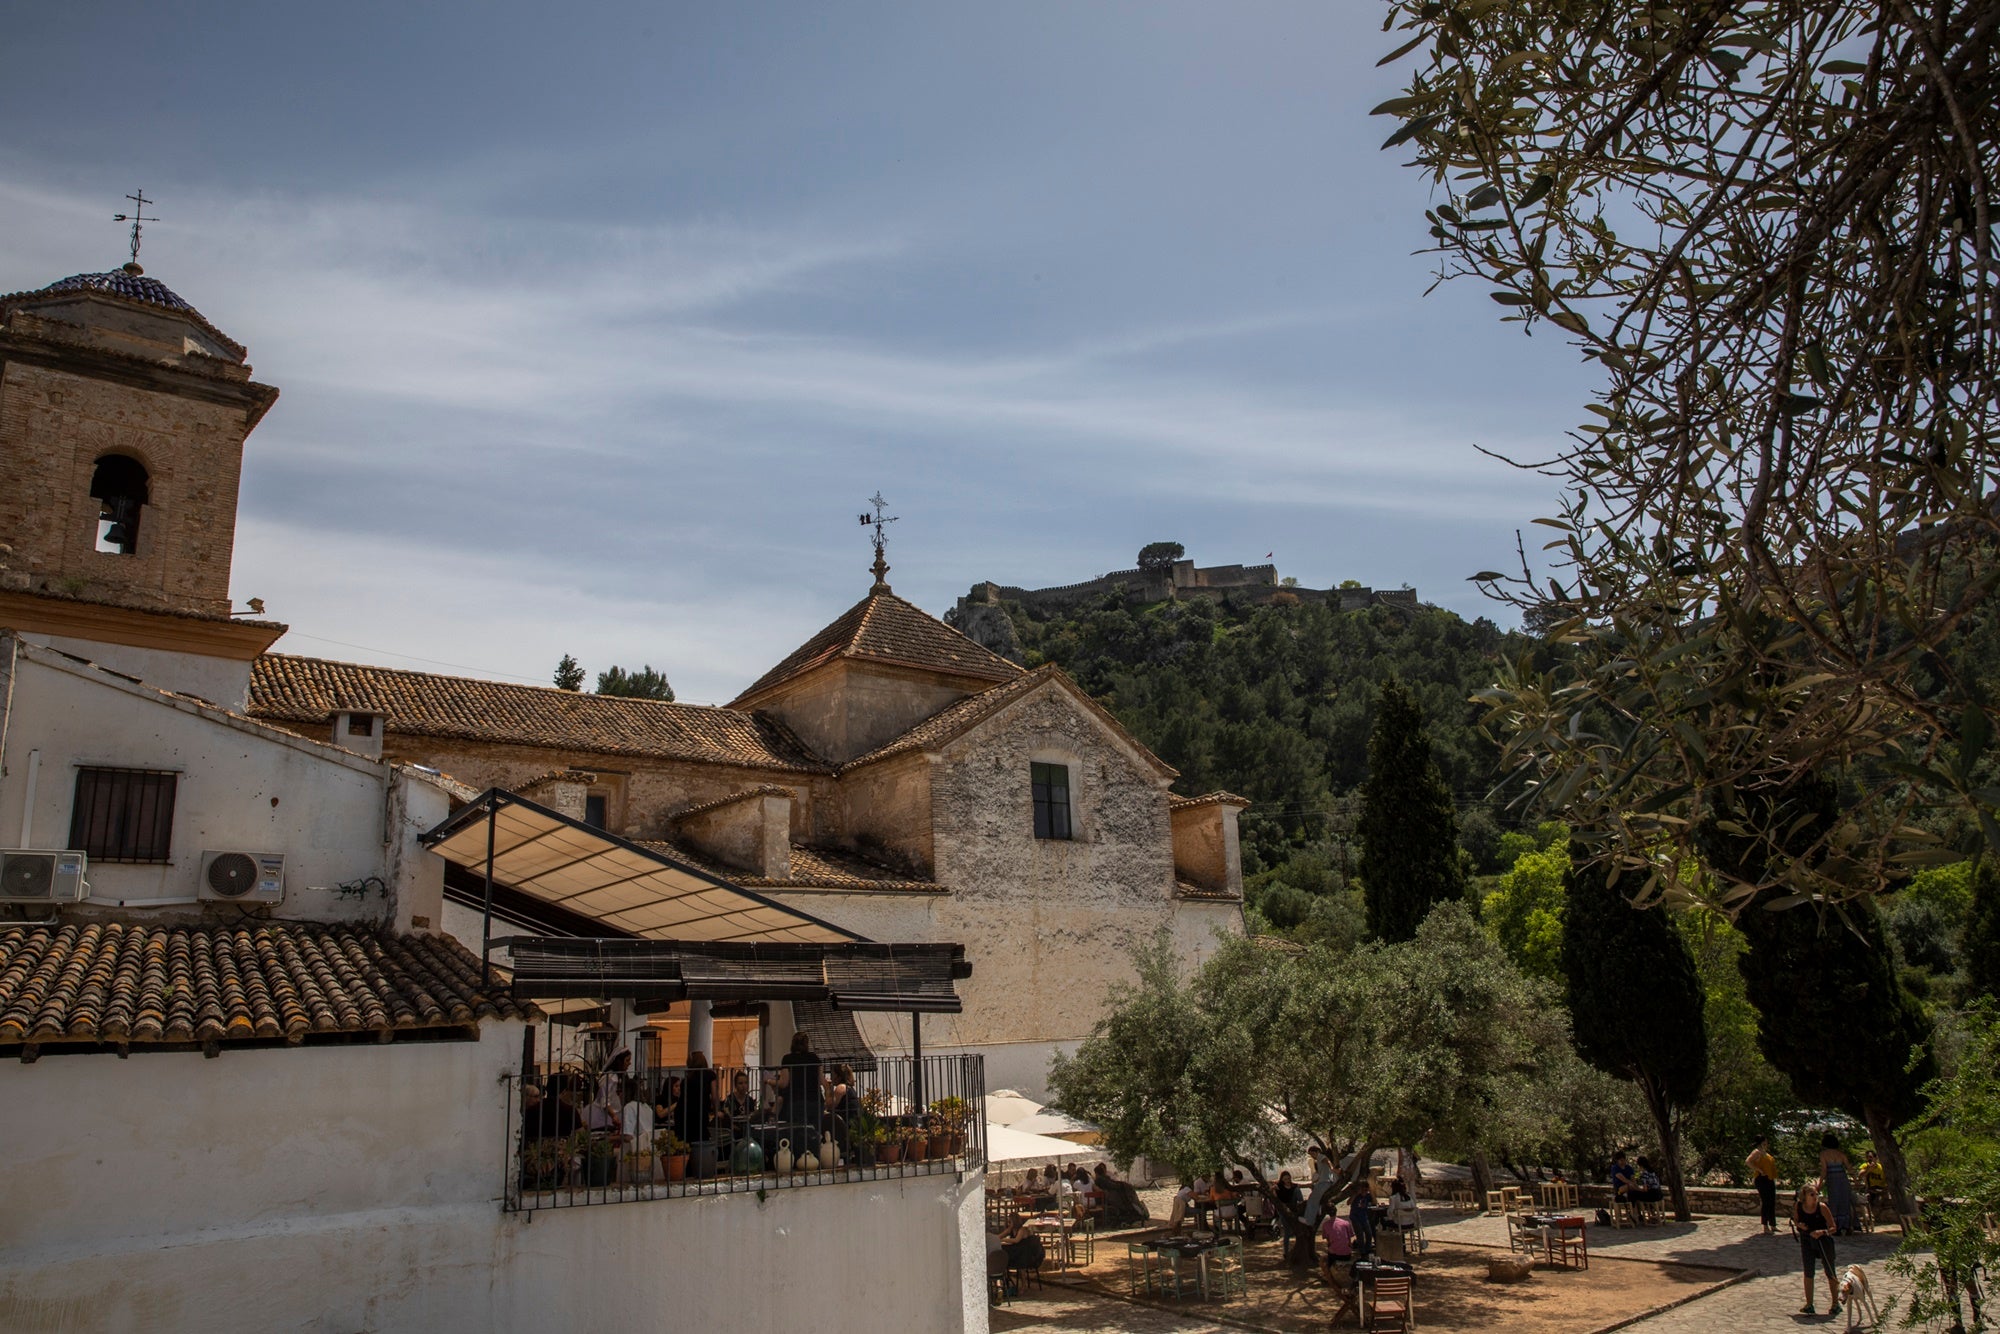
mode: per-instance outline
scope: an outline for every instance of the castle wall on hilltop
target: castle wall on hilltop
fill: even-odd
[[[1081,583],[1032,589],[981,582],[959,600],[952,621],[962,627],[974,609],[1011,601],[1041,613],[1059,611],[1121,591],[1128,601],[1141,605],[1184,598],[1235,594],[1257,602],[1268,602],[1281,593],[1303,602],[1325,603],[1347,612],[1381,604],[1415,608],[1418,597],[1414,589],[1379,590],[1356,587],[1317,589],[1282,585],[1273,564],[1197,567],[1192,560],[1178,560],[1171,565],[1150,570],[1130,569],[1114,571]]]

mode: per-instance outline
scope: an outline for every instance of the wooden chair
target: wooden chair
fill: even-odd
[[[1225,1299],[1233,1295],[1247,1294],[1247,1266],[1245,1260],[1243,1242],[1239,1239],[1233,1239],[1224,1243],[1208,1256],[1209,1296],[1219,1295]]]
[[[1153,1293],[1155,1285],[1155,1268],[1158,1255],[1151,1246],[1141,1242],[1127,1241],[1128,1274],[1131,1295],[1135,1297],[1149,1296]]]
[[[1640,1221],[1640,1207],[1638,1202],[1615,1197],[1610,1207],[1613,1228],[1636,1228]]]
[[[1411,1278],[1400,1276],[1377,1278],[1373,1284],[1372,1298],[1368,1306],[1368,1329],[1409,1331],[1415,1328],[1414,1311]]]
[[[1530,1224],[1524,1214],[1509,1213],[1505,1218],[1510,1251],[1526,1251],[1532,1255],[1540,1248],[1541,1231]]]
[[[1587,1270],[1589,1265],[1587,1226],[1570,1229],[1556,1229],[1550,1235],[1550,1240],[1556,1256],[1563,1265],[1571,1265]]]
[[[1504,1190],[1487,1190],[1484,1195],[1485,1202],[1484,1211],[1488,1216],[1497,1215],[1504,1215],[1510,1212],[1507,1195]]]
[[[1468,1212],[1476,1211],[1478,1207],[1476,1196],[1470,1187],[1455,1187],[1451,1190],[1449,1198],[1452,1207],[1461,1211]]]

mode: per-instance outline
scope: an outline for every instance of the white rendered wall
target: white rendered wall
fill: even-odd
[[[204,850],[284,853],[287,897],[274,915],[321,921],[381,919],[393,902],[395,926],[407,930],[418,916],[435,928],[441,915],[442,863],[414,842],[418,834],[445,818],[450,804],[444,792],[383,765],[72,662],[39,646],[0,640],[0,670],[12,659],[0,763],[0,847],[68,847],[77,771],[80,765],[177,771],[170,862],[163,864],[92,863],[87,871],[93,905],[127,914],[136,908],[184,918],[198,911],[183,902],[195,898]],[[385,883],[359,897],[342,897],[336,889],[373,876]]]
[[[15,1331],[385,1334],[587,1329],[983,1331],[987,1328],[979,1179],[947,1175],[772,1191],[762,1204],[753,1195],[627,1203],[513,1215],[500,1212],[501,1073],[520,1058],[521,1024],[490,1023],[479,1042],[228,1051],[213,1061],[191,1053],[45,1057],[33,1065],[0,1064],[0,1123],[9,1126],[9,1153],[0,1163],[0,1329]]]
[[[195,696],[237,713],[247,709],[251,668],[248,661],[24,631],[23,637],[134,677],[159,687]]]

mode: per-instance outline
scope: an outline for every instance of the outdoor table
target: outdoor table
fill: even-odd
[[[1194,1258],[1197,1262],[1197,1287],[1199,1295],[1205,1300],[1209,1295],[1208,1280],[1208,1256],[1218,1248],[1221,1243],[1213,1241],[1199,1241],[1188,1239],[1162,1238],[1149,1243],[1151,1249],[1163,1255],[1170,1251],[1184,1258]]]
[[[1064,1216],[1053,1214],[1043,1214],[1026,1219],[1024,1225],[1038,1236],[1044,1237],[1044,1257],[1052,1258],[1058,1271],[1065,1271],[1069,1268],[1068,1221]],[[1054,1243],[1052,1248],[1047,1242],[1052,1236]]]

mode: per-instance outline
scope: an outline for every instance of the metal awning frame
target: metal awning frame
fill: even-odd
[[[671,879],[691,881],[693,886],[638,906],[656,908],[690,898],[711,898],[718,904],[742,905],[687,921],[713,923],[732,918],[754,917],[765,923],[763,929],[705,943],[781,944],[771,936],[782,934],[793,938],[781,943],[867,944],[858,934],[737,885],[700,868],[590,825],[504,789],[490,788],[419,838],[422,844],[483,877],[482,938],[482,978],[491,985],[492,915],[496,863],[559,835],[581,853],[537,870],[536,876],[572,872],[600,857],[620,863],[620,874],[566,899],[536,894],[528,883],[509,881],[516,890],[568,909],[575,898],[667,874]],[[512,807],[530,816],[538,829],[501,848],[497,842],[501,813]],[[462,849],[457,857],[442,848],[467,837],[484,823],[483,866],[469,863]],[[642,927],[634,934],[658,942],[671,938],[648,934]]]

